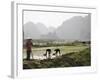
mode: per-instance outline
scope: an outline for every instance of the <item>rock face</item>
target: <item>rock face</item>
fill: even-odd
[[[29,22],[25,24],[24,25],[24,39],[28,37],[32,38],[33,39],[39,39],[40,35],[40,33],[37,27],[34,23],[30,22]]]
[[[90,28],[91,25],[90,20],[90,16],[83,17],[79,16],[75,16],[77,17],[74,17],[70,19],[63,22],[61,26],[60,25],[56,31],[56,33],[60,39],[74,40],[83,40],[87,41],[90,40],[91,26]]]
[[[37,23],[36,25],[38,29],[42,36],[43,35],[48,34],[49,30],[48,29],[45,25],[41,23]]]
[[[90,15],[89,15],[85,17],[77,16],[70,18],[72,19],[66,20],[59,26],[58,27],[58,28],[51,27],[47,28],[44,24],[40,23],[34,24],[33,22],[29,22],[25,24],[24,25],[24,38],[29,37],[31,37],[33,39],[57,39],[72,40],[77,40],[90,41],[91,29],[91,22]]]

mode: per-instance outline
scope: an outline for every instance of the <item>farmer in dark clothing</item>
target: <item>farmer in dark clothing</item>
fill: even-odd
[[[33,39],[27,39],[26,45],[27,57],[27,58],[25,59],[30,60],[30,55],[32,51],[32,47],[33,45],[31,40]]]

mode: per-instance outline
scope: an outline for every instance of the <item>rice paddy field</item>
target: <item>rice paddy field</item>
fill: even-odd
[[[45,59],[45,56],[42,55],[46,53],[46,49],[51,49],[53,51],[50,53],[54,53],[54,50],[57,48],[59,48],[62,55],[64,54],[68,54],[72,52],[79,52],[89,47],[89,46],[78,45],[76,46],[64,46],[50,47],[44,47],[36,48],[32,48],[31,58],[34,57],[34,59]],[[26,56],[26,49],[24,49],[23,52],[23,57],[25,60]],[[52,57],[53,57],[53,56],[52,55]]]
[[[87,45],[78,45],[62,46],[58,46],[42,47],[33,47],[32,49],[31,58],[28,62],[28,60],[26,60],[26,50],[24,47],[23,52],[23,69],[35,69],[48,68],[52,68],[65,67],[69,67],[84,66],[91,66],[91,48],[89,43],[89,45],[85,44]],[[43,54],[47,53],[46,52],[46,49],[51,49],[51,59],[46,59],[46,58]],[[56,57],[53,55],[52,54],[56,52],[54,50],[58,48],[59,48],[61,53],[61,55],[57,57]]]

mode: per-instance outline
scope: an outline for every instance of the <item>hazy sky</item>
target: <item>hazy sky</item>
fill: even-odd
[[[71,18],[75,16],[80,16],[84,17],[88,15],[89,14],[85,14],[73,13],[65,13],[51,12],[47,12],[33,11],[24,11],[24,24],[30,21],[36,24],[38,23],[42,23],[47,27],[53,27],[57,28],[59,26],[66,20]]]

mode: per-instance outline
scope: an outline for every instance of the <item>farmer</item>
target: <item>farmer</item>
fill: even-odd
[[[25,59],[30,60],[30,55],[32,51],[32,45],[33,47],[32,40],[33,39],[27,39],[26,46],[27,58]]]

